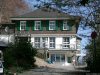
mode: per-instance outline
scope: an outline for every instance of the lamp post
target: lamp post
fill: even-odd
[[[96,48],[95,39],[97,36],[97,34],[94,30],[91,34],[91,38],[93,39],[93,48],[94,46],[93,51],[93,68],[95,73],[96,69],[95,71],[96,67],[95,66],[96,62],[95,64],[96,60]]]

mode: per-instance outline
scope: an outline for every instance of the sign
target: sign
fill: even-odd
[[[97,37],[97,34],[94,30],[91,34],[91,38],[94,39]]]

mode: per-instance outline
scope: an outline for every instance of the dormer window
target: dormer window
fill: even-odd
[[[20,21],[20,30],[26,30],[26,21]]]
[[[56,25],[55,21],[49,21],[49,30],[55,30]]]

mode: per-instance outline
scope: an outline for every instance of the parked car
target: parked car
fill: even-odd
[[[3,75],[4,70],[3,69],[3,64],[4,63],[0,62],[0,75]]]

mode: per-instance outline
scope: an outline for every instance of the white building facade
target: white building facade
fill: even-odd
[[[38,49],[40,53],[44,54],[47,61],[48,57],[50,60],[48,60],[52,63],[60,62],[61,63],[72,63],[72,61],[77,52],[78,51],[80,50],[78,46],[80,45],[77,42],[77,36],[76,36],[78,28],[78,25],[80,21],[80,17],[76,16],[69,15],[58,10],[50,7],[50,8],[43,7],[34,11],[23,15],[11,17],[11,20],[14,26],[9,28],[9,37],[4,39],[9,39],[9,41],[10,43],[13,39],[14,41],[16,37],[24,39],[31,42],[32,46]]]

